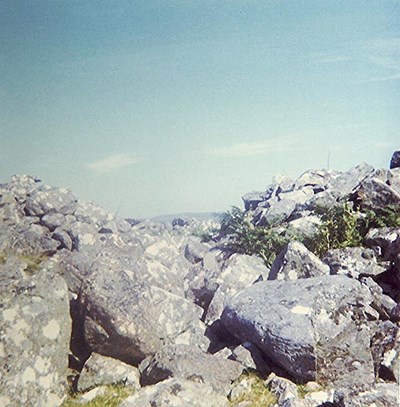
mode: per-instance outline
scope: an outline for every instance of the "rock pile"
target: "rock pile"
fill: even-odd
[[[398,406],[400,335],[400,227],[370,229],[365,242],[368,247],[333,249],[320,259],[299,242],[289,242],[269,269],[260,258],[226,251],[216,240],[204,244],[194,234],[199,225],[177,220],[168,225],[119,219],[93,203],[81,201],[68,190],[48,186],[31,176],[14,176],[10,182],[0,186],[0,287],[2,302],[0,310],[0,406],[60,406],[68,394],[68,385],[81,392],[112,383],[125,383],[136,390],[121,406],[248,406],[245,401],[235,403],[251,386],[251,379],[242,373],[252,371],[267,379],[263,385],[275,396],[275,406]],[[308,234],[317,231],[321,221],[315,208],[345,202],[362,209],[380,209],[400,204],[400,171],[394,154],[390,170],[378,170],[363,164],[346,172],[308,171],[295,180],[282,176],[264,191],[246,194],[243,199],[246,213],[256,228],[278,222]]]

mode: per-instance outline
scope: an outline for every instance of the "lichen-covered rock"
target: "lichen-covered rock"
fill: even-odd
[[[343,276],[325,276],[294,281],[266,281],[258,283],[244,290],[228,302],[221,319],[224,326],[241,340],[252,342],[270,359],[300,381],[316,380],[320,374],[329,382],[334,382],[351,370],[351,375],[356,378],[359,373],[360,385],[367,385],[374,380],[372,356],[369,351],[369,346],[363,342],[369,340],[367,322],[368,318],[363,309],[372,303],[372,295],[368,289],[357,281]],[[338,367],[347,369],[339,374]],[[355,339],[362,342],[358,344],[354,343]]]
[[[325,264],[316,256],[305,247],[301,242],[293,241],[286,245],[286,247],[279,253],[271,267],[271,268],[268,278],[270,280],[295,280],[303,278],[317,277],[329,274],[329,267]]]
[[[255,256],[251,256],[239,254],[233,254],[224,264],[221,273],[216,280],[218,287],[214,294],[210,304],[207,309],[205,320],[208,325],[209,325],[219,319],[225,306],[225,302],[228,298],[232,297],[245,288],[250,286],[256,282],[265,279],[269,270],[265,265],[261,258]]]
[[[67,390],[66,381],[68,362],[68,355],[71,326],[69,311],[67,287],[62,278],[54,273],[51,269],[29,267],[28,258],[22,259],[10,255],[0,267],[0,296],[2,300],[2,306],[0,312],[0,404],[5,407],[21,405],[26,406],[59,406]]]
[[[84,326],[86,343],[92,351],[119,359],[130,364],[139,364],[146,356],[156,353],[164,344],[179,343],[192,343],[206,349],[209,343],[204,336],[204,327],[200,320],[202,309],[183,298],[168,292],[160,288],[148,285],[135,278],[135,272],[124,269],[116,269],[104,259],[99,258],[92,267],[92,271],[81,291],[81,311],[84,316]]]
[[[387,270],[377,263],[376,257],[374,251],[371,249],[367,249],[360,247],[350,247],[346,248],[329,250],[322,260],[330,267],[330,274],[339,274],[346,275],[353,278],[357,278],[361,275],[366,276],[375,276],[381,274]]]
[[[386,182],[376,177],[372,177],[366,179],[361,182],[359,186],[352,195],[352,199],[361,205],[362,208],[375,209],[380,209],[384,208],[389,205],[396,204],[400,204],[400,194],[386,183]]]
[[[205,383],[197,382],[191,380],[176,378],[171,378],[153,385],[145,387],[141,390],[126,399],[119,407],[151,407],[155,406],[160,407],[186,407],[190,406],[195,407],[228,407],[228,401],[226,397],[219,393],[215,392],[211,386]]]
[[[28,192],[26,203],[26,210],[29,215],[36,216],[41,216],[52,213],[60,213],[66,215],[74,213],[77,206],[77,199],[69,190],[52,187],[47,185],[43,185],[29,193]]]
[[[115,359],[94,353],[90,357],[86,362],[80,374],[77,387],[79,391],[84,391],[97,386],[110,384],[123,383],[138,390],[140,388],[139,379],[139,372],[137,368]]]
[[[175,377],[207,383],[217,392],[227,395],[230,391],[232,382],[238,378],[243,371],[243,367],[237,362],[206,353],[195,347],[187,345],[174,345],[164,347],[153,356],[146,359],[140,364],[141,382],[142,385],[151,385],[167,379],[171,377]]]

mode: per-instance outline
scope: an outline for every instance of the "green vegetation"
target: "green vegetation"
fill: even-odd
[[[232,407],[236,406],[243,402],[250,402],[249,406],[254,407],[269,407],[273,405],[277,402],[277,398],[275,396],[270,390],[266,388],[264,384],[264,380],[259,377],[254,373],[249,372],[244,374],[238,379],[238,383],[245,379],[250,382],[250,389],[231,399],[229,405]]]
[[[282,223],[276,223],[268,227],[254,226],[249,214],[235,207],[221,215],[220,237],[225,237],[224,247],[237,253],[260,256],[267,266],[271,265],[277,255],[288,242],[295,240],[302,242],[307,248],[321,258],[328,250],[340,248],[362,246],[366,235],[371,228],[388,227],[400,227],[400,205],[391,205],[379,210],[353,210],[349,203],[329,207],[317,207],[314,212],[321,220],[321,225],[316,233],[312,235],[301,235],[295,230],[286,224]]]
[[[309,392],[306,387],[305,385],[297,385],[297,390],[298,396],[302,399],[306,398],[305,397]]]
[[[86,403],[82,404],[79,400],[83,393],[77,393],[65,400],[61,407],[77,407],[83,405],[87,407],[116,407],[120,405],[126,398],[133,394],[134,389],[122,384],[116,384],[112,385],[105,386],[106,390],[104,394],[96,397],[92,400]]]
[[[236,207],[232,208],[221,216],[221,224],[220,235],[228,238],[224,244],[225,248],[241,254],[254,255],[260,256],[268,266],[272,264],[276,256],[289,241],[301,239],[294,229],[277,226],[267,227],[262,227],[254,226],[247,214]]]

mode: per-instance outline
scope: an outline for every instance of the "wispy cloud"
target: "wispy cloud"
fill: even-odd
[[[84,166],[88,169],[98,173],[108,173],[131,165],[142,161],[142,158],[127,154],[123,153],[119,154],[114,154],[107,157],[106,158],[89,163],[86,163]]]
[[[352,61],[353,59],[352,57],[341,55],[333,55],[329,56],[320,56],[314,57],[313,62],[316,63],[336,63]]]
[[[212,148],[207,151],[207,154],[222,157],[247,157],[259,155],[263,155],[277,152],[281,152],[293,147],[293,142],[291,145],[288,140],[276,139],[272,139],[270,140],[261,142],[245,143],[239,143],[217,148]]]

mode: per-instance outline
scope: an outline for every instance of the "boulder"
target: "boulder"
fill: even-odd
[[[376,276],[386,271],[386,269],[377,263],[375,252],[371,249],[367,249],[360,247],[348,247],[341,249],[334,249],[327,252],[322,260],[329,266],[331,274],[337,274],[346,275],[353,278],[357,278],[361,276]]]
[[[278,255],[272,265],[268,276],[268,280],[295,280],[303,278],[307,278],[321,276],[329,274],[329,267],[325,264],[316,256],[305,247],[301,242],[293,241],[286,245],[286,246]]]
[[[184,251],[184,255],[187,260],[192,264],[194,264],[199,263],[210,249],[210,245],[203,243],[197,238],[190,238],[185,246]]]
[[[228,401],[226,397],[221,394],[214,391],[212,387],[208,384],[180,378],[171,378],[153,385],[145,387],[133,395],[127,398],[119,407],[151,407],[155,406],[160,407],[185,407],[189,406],[198,407],[228,407]]]
[[[254,214],[253,223],[257,226],[272,226],[280,222],[287,220],[294,211],[296,206],[296,201],[289,199],[283,199],[270,204],[268,208],[258,207]]]
[[[390,163],[390,169],[399,168],[400,168],[400,151],[395,151],[392,156]]]
[[[69,314],[68,293],[64,280],[50,269],[39,266],[33,269],[29,265],[29,258],[7,256],[0,265],[0,293],[2,305],[0,312],[0,335],[1,339],[0,348],[0,404],[5,407],[21,405],[28,406],[59,406],[67,392],[67,376],[69,345],[71,329],[71,322]]]
[[[34,190],[27,195],[26,204],[26,210],[29,215],[36,216],[41,216],[52,213],[60,213],[65,215],[72,214],[75,212],[77,205],[77,199],[69,190],[52,187],[47,185],[43,185]]]
[[[365,239],[366,245],[374,250],[378,254],[376,255],[382,256],[383,260],[394,261],[400,252],[400,228],[392,228],[387,227],[383,228],[378,228],[370,229]]]
[[[123,383],[132,387],[138,390],[140,389],[139,378],[139,372],[137,368],[126,364],[118,360],[100,355],[93,352],[90,357],[86,362],[80,374],[77,387],[80,392],[85,391],[97,386],[110,384]]]
[[[256,283],[228,301],[220,320],[226,328],[241,340],[253,343],[271,360],[299,381],[315,380],[322,376],[329,382],[342,381],[347,379],[351,382],[357,380],[357,385],[369,385],[374,380],[372,356],[369,350],[369,332],[367,324],[368,317],[363,310],[372,303],[372,296],[369,289],[355,280],[342,276],[325,276],[291,281],[267,281]]]
[[[210,385],[216,392],[228,395],[232,382],[238,378],[243,371],[243,367],[237,362],[206,353],[195,347],[187,345],[171,345],[163,348],[153,356],[145,359],[140,365],[141,381],[141,385],[151,385],[167,379],[171,377],[192,380]]]
[[[246,212],[247,211],[255,210],[260,203],[264,201],[268,198],[268,195],[263,192],[256,191],[245,194],[242,198]]]
[[[262,260],[262,259],[256,256],[250,256],[235,253],[225,262],[221,274],[217,277],[218,288],[215,293],[207,310],[205,321],[209,325],[220,318],[225,305],[227,298],[232,297],[245,288],[250,286],[257,281],[265,279],[269,271]]]
[[[364,209],[382,209],[389,205],[400,204],[400,193],[395,190],[385,182],[375,177],[369,178],[362,181],[352,194],[352,200],[354,201]]]
[[[80,299],[83,318],[86,343],[92,351],[119,359],[130,364],[138,364],[146,357],[155,353],[165,344],[178,343],[192,343],[206,349],[209,343],[204,336],[204,327],[200,321],[202,310],[194,304],[183,298],[157,287],[142,283],[135,278],[135,273],[129,270],[119,269],[114,269],[106,259],[97,259],[92,266],[92,271],[81,290]]]

